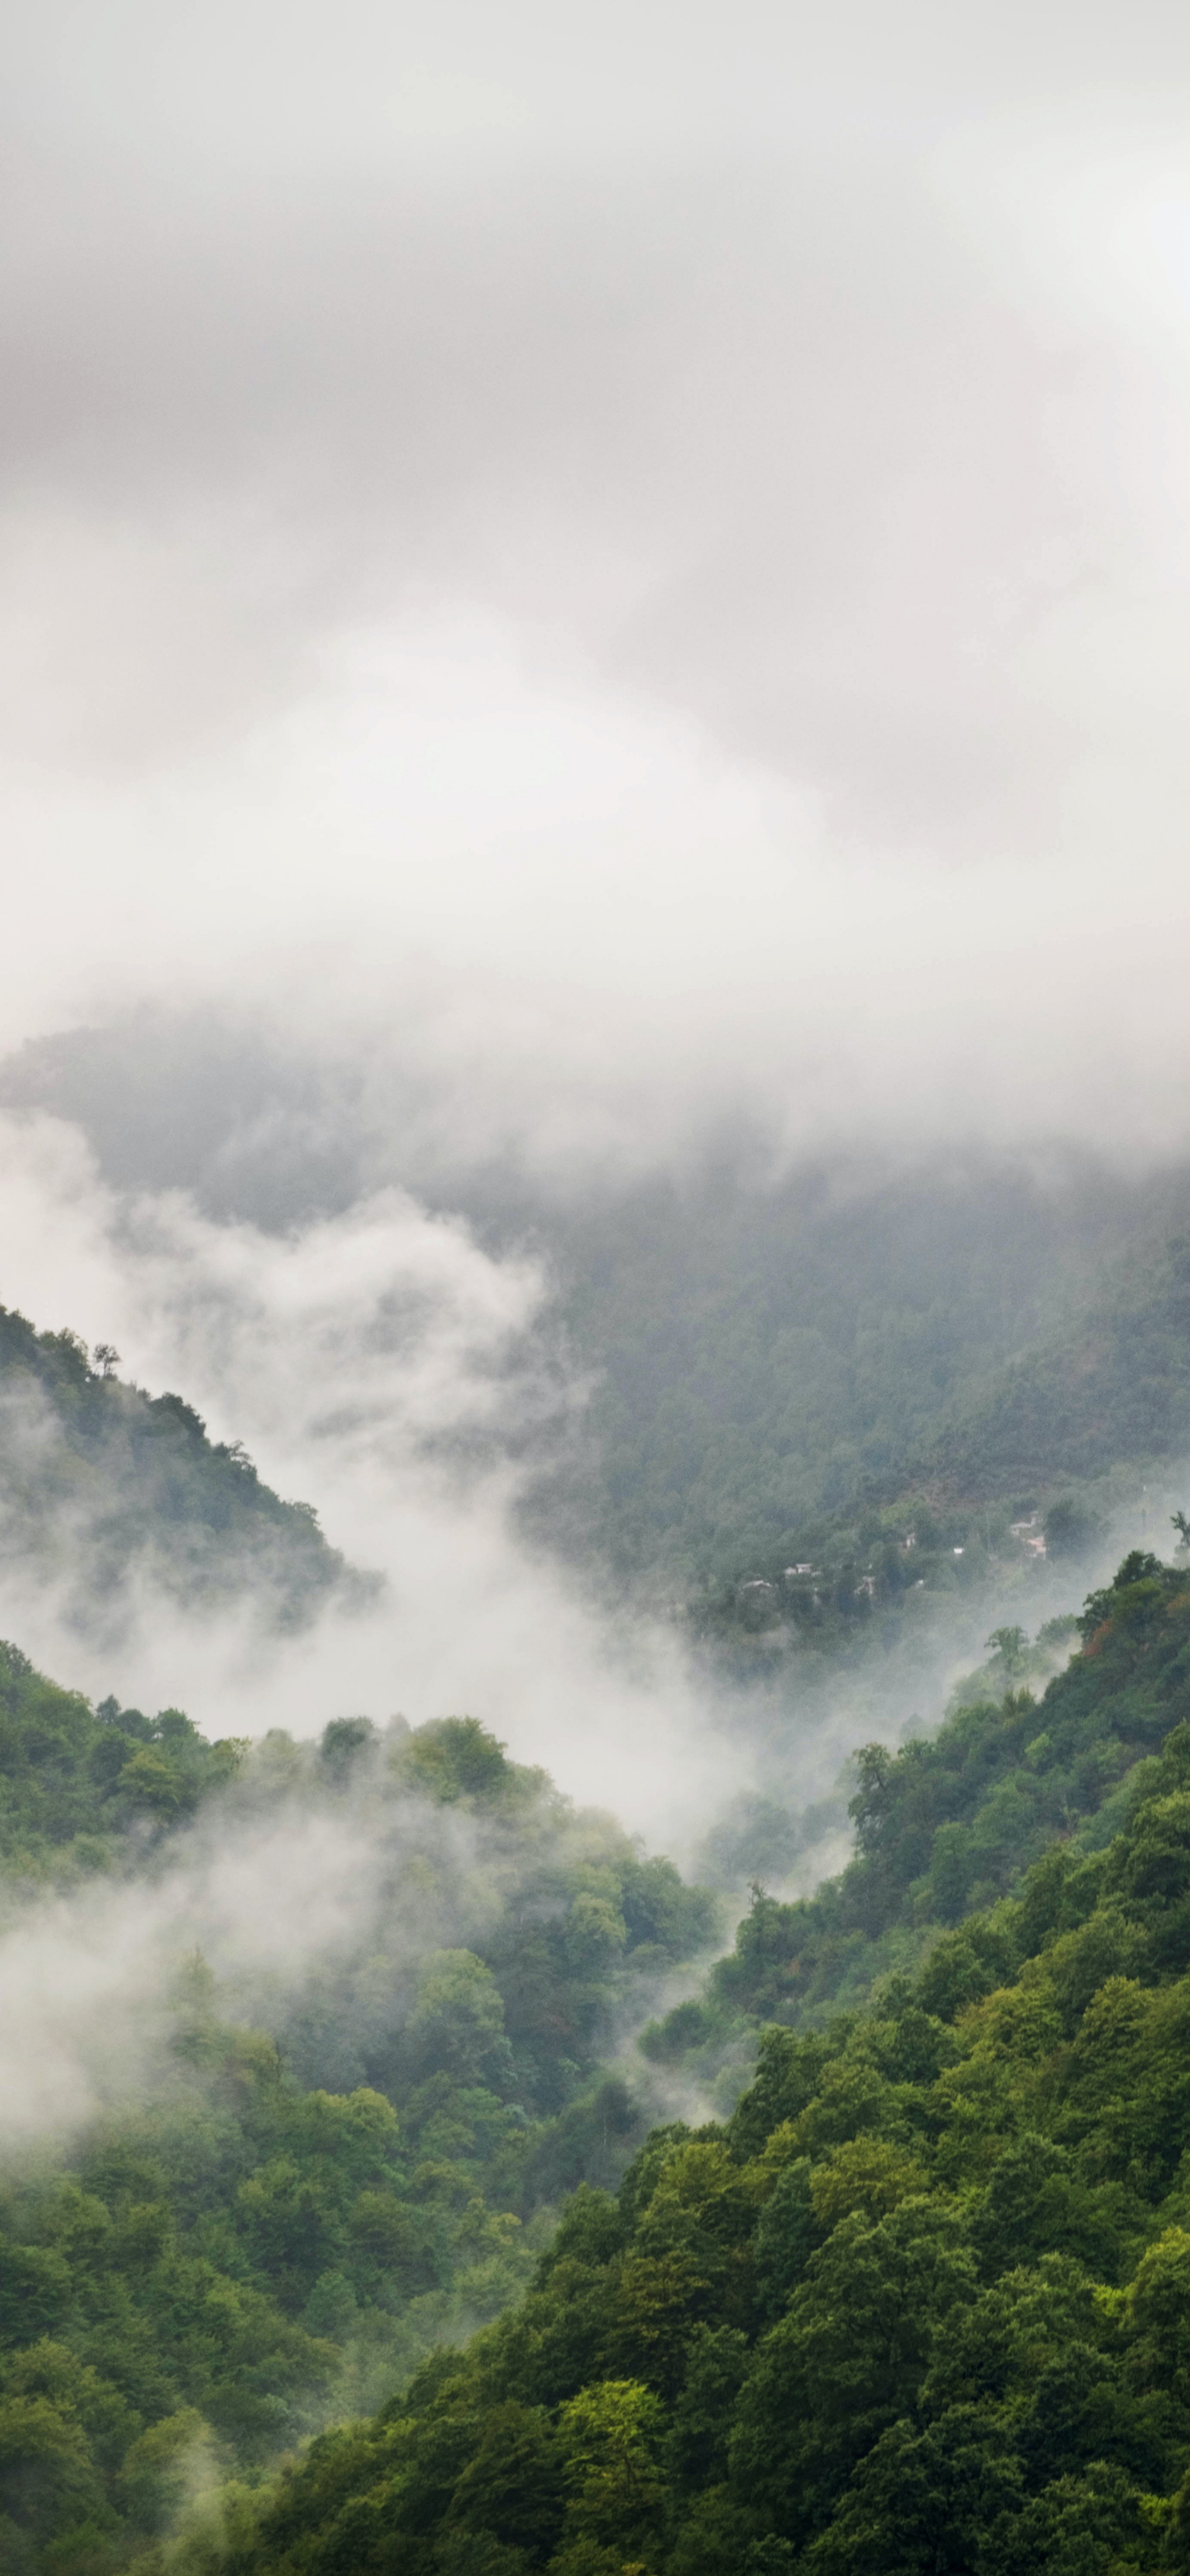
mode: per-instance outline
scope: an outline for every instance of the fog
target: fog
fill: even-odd
[[[564,1873],[598,1875],[624,1839],[605,1813],[573,1807],[543,1783],[517,1798],[512,1812],[432,1802],[399,1771],[409,1732],[401,1722],[376,1732],[350,1766],[334,1767],[282,1734],[246,1749],[235,1779],[205,1813],[141,1855],[141,1871],[12,1908],[2,1930],[3,2004],[0,2010],[0,2165],[47,2134],[65,2144],[104,2110],[185,2089],[194,2073],[178,2067],[177,2032],[198,2014],[271,2033],[298,2084],[349,2092],[427,2010],[427,1979],[461,1967],[491,1985],[475,1956],[511,1904],[528,1923],[565,1917]],[[654,1948],[609,1984],[610,2022],[636,2029],[676,1983],[691,1981]]]
[[[582,1385],[551,1364],[549,1335],[534,1336],[545,1284],[528,1260],[483,1254],[461,1223],[435,1218],[392,1189],[336,1219],[279,1239],[244,1224],[215,1226],[179,1194],[119,1199],[97,1181],[78,1133],[58,1122],[2,1123],[0,1189],[9,1302],[36,1314],[86,1318],[92,1337],[116,1341],[127,1373],[153,1386],[183,1386],[217,1436],[242,1439],[273,1486],[317,1504],[328,1534],[356,1566],[385,1578],[377,1602],[326,1614],[315,1631],[284,1641],[254,1618],[171,1601],[150,1578],[80,1623],[75,1598],[50,1568],[40,1583],[18,1559],[0,1579],[4,1625],[26,1650],[70,1685],[152,1706],[182,1702],[206,1732],[258,1735],[277,1723],[306,1736],[344,1710],[422,1719],[467,1710],[507,1738],[517,1759],[548,1764],[568,1793],[616,1805],[631,1828],[647,1824],[688,1845],[742,1759],[712,1737],[707,1700],[674,1637],[659,1625],[611,1626],[561,1572],[520,1543],[513,1510],[521,1482],[582,1399]]]
[[[312,1732],[336,1711],[475,1712],[513,1748],[686,1860],[719,1810],[776,1764],[789,1794],[822,1795],[857,1736],[934,1712],[996,1602],[874,1689],[813,1703],[792,1763],[788,1710],[727,1700],[662,1618],[610,1614],[587,1575],[527,1542],[519,1506],[536,1471],[583,1439],[590,1378],[557,1330],[550,1259],[528,1224],[496,1240],[476,1217],[493,1174],[571,1202],[738,1147],[764,1182],[799,1163],[985,1148],[1029,1159],[1090,1150],[1127,1175],[1186,1155],[1187,681],[1190,676],[1190,32],[1173,6],[613,9],[141,6],[49,0],[10,13],[0,437],[0,807],[7,858],[1,967],[0,1300],[119,1348],[126,1374],[180,1392],[384,1587],[370,1608],[328,1613],[303,1640],[164,1601],[149,1572],[84,1618],[60,1567],[0,1580],[3,1626],[66,1684],[186,1707],[210,1733]],[[86,1028],[101,1038],[60,1115],[37,1047]],[[104,1032],[132,1071],[104,1090]]]
[[[210,10],[17,12],[0,508],[6,844],[14,854],[2,1007],[14,1038],[144,997],[237,1000],[305,1033],[394,1039],[486,1152],[517,1138],[547,1160],[647,1158],[741,1102],[801,1144],[909,1117],[927,1129],[1088,1134],[1122,1152],[1182,1136],[1181,984],[1187,627],[1186,32],[1173,10],[897,10],[582,13]]]

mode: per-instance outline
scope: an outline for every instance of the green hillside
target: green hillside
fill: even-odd
[[[245,1747],[230,1739],[209,1745],[181,1710],[167,1709],[152,1719],[109,1698],[96,1709],[80,1694],[63,1691],[40,1674],[16,1647],[0,1642],[0,1873],[10,1899],[45,1881],[64,1889],[95,1873],[116,1870],[126,1856],[131,1833],[160,1835],[195,1811],[210,1792],[233,1777]]]
[[[1040,1339],[1036,1348],[1013,1358],[984,1399],[959,1412],[937,1441],[919,1444],[912,1463],[960,1495],[1001,1496],[1035,1485],[1102,1476],[1119,1459],[1175,1458],[1190,1448],[1190,1238],[1176,1232],[1132,1244],[1078,1317]]]
[[[769,1137],[742,1127],[691,1154],[678,1176],[657,1171],[629,1186],[566,1173],[555,1187],[508,1159],[441,1170],[425,1160],[428,1087],[412,1075],[315,1058],[219,1015],[154,1012],[39,1039],[0,1065],[0,1101],[76,1120],[115,1188],[188,1189],[211,1214],[282,1228],[348,1207],[366,1187],[397,1180],[433,1207],[463,1215],[492,1250],[535,1248],[552,1274],[551,1349],[559,1333],[590,1391],[586,1445],[545,1466],[528,1514],[535,1534],[664,1599],[701,1593],[827,1550],[841,1578],[863,1513],[911,1491],[949,1515],[1030,1495],[1043,1510],[1068,1490],[1190,1444],[1190,1318],[1180,1244],[1190,1221],[1190,1176],[1179,1168],[1130,1174],[1073,1152],[1031,1158],[926,1150],[908,1137],[899,1156],[835,1155],[779,1170]]]
[[[932,1456],[952,1421],[997,1412],[1003,1374],[1025,1352],[1076,1331],[1127,1245],[1165,1223],[1169,1194],[1130,1192],[1104,1174],[1065,1172],[1047,1185],[1030,1172],[976,1160],[890,1172],[817,1169],[767,1188],[728,1163],[678,1188],[653,1181],[633,1195],[564,1213],[535,1209],[534,1224],[557,1269],[560,1312],[580,1359],[598,1372],[589,1421],[594,1454],[585,1494],[572,1498],[580,1529],[626,1580],[655,1571],[681,1584],[739,1576],[801,1555],[870,1497],[889,1502]],[[1106,1445],[1079,1450],[1080,1475],[1153,1447],[1153,1407],[1124,1380]],[[1070,1474],[1072,1458],[1029,1459],[1026,1482]]]
[[[858,1786],[850,1807],[857,1849],[847,1868],[805,1900],[783,1905],[758,1887],[731,1954],[715,1965],[704,1995],[681,2004],[643,2040],[649,2055],[711,2079],[721,2062],[730,2083],[742,2032],[775,2020],[797,2028],[820,2022],[829,2007],[863,2001],[883,1974],[918,1971],[942,1928],[981,1917],[1035,1862],[1057,1870],[1061,1853],[1091,1849],[1110,1835],[1172,1726],[1190,1721],[1190,1568],[1134,1551],[1107,1588],[1089,1597],[1082,1619],[1054,1622],[1032,1649],[1020,1628],[1000,1631],[990,1663],[957,1692],[954,1710],[932,1736],[916,1736],[895,1752],[870,1744],[855,1755]],[[975,1995],[1003,1962],[966,1955],[962,1933],[946,1957],[964,1956],[970,1994]],[[1029,1681],[1071,1643],[1081,1647],[1036,1697]]]
[[[742,2052],[760,2050],[752,2081],[722,2120],[645,2130],[622,2077],[600,2072],[621,2028],[647,2020],[650,1991],[714,1934],[710,1901],[600,1818],[578,1816],[469,1720],[378,1734],[364,1719],[336,1720],[314,1748],[275,1735],[248,1752],[61,1695],[9,1654],[4,1752],[12,1851],[77,1874],[87,1827],[109,1873],[157,1873],[192,1836],[291,1831],[306,1811],[345,1820],[366,1887],[370,1832],[380,1859],[352,1944],[254,2016],[197,1961],[178,1972],[167,2036],[138,2105],[111,2108],[63,2159],[40,2153],[9,2173],[0,2240],[0,2484],[6,2564],[33,2576],[533,2576],[773,2576],[773,2570],[1068,2576],[1190,2564],[1190,2181],[1190,1572],[1136,1552],[1083,1611],[1077,1652],[1034,1698],[1029,1674],[1046,1652],[1010,1630],[934,1738],[859,1757],[854,1861],[801,1906],[761,1895],[699,1995],[645,2030],[658,2081],[739,2089]],[[125,1772],[146,1750],[190,1787],[147,1817]],[[100,1820],[81,1785],[106,1767]],[[553,2236],[548,2204],[578,2186]]]
[[[1028,1622],[1044,1577],[1092,1563],[1112,1522],[1146,1524],[1145,1483],[1160,1485],[1190,1452],[1190,1240],[1163,1235],[1134,1245],[1112,1262],[1082,1303],[995,1371],[974,1396],[955,1389],[937,1420],[924,1419],[897,1459],[869,1471],[837,1510],[808,1515],[744,1556],[730,1551],[689,1590],[684,1613],[692,1631],[744,1678],[773,1668],[775,1655],[799,1646],[842,1663],[886,1658],[915,1634],[957,1632],[966,1605],[997,1598],[1001,1617]]]
[[[42,1891],[84,1891],[74,1941],[103,1941],[102,1889],[167,1894],[171,1873],[217,1861],[262,1890],[311,1826],[340,1833],[352,1866],[333,1938],[300,1975],[249,1979],[238,1962],[222,1987],[200,1957],[160,1962],[161,2003],[145,2007],[145,2069],[130,2099],[126,2079],[70,2151],[10,2152],[0,2183],[0,2565],[37,2576],[109,2576],[131,2565],[206,2457],[255,2473],[318,2426],[401,2385],[429,2350],[504,2308],[527,2279],[557,2198],[586,2178],[614,2181],[647,2126],[621,2079],[604,2072],[623,2024],[639,2023],[668,1976],[715,1940],[716,1905],[602,1816],[581,1814],[469,1719],[378,1732],[364,1719],[336,1719],[313,1746],[274,1732],[258,1746],[207,1743],[176,1709],[155,1717],[59,1691],[11,1647],[0,1653],[1,1893],[17,1957],[43,1921]],[[150,1903],[142,1937],[161,1944]]]
[[[302,1628],[331,1599],[366,1600],[374,1587],[328,1545],[308,1504],[282,1501],[263,1481],[238,1444],[212,1443],[198,1414],[176,1393],[154,1397],[117,1377],[112,1356],[93,1366],[86,1346],[70,1331],[40,1332],[21,1315],[0,1307],[0,1562],[14,1573],[60,1584],[67,1615],[82,1624],[111,1612],[138,1573],[190,1605],[251,1599],[260,1617],[281,1628]]]
[[[793,2576],[1083,2576],[1190,2564],[1190,1729],[1179,1727],[1146,1770],[1126,1826],[1097,1852],[1056,1845],[1001,1904],[939,1942],[920,1979],[889,1978],[864,2016],[839,2016],[819,2032],[768,2031],[756,2080],[727,2124],[656,2131],[613,2194],[580,2192],[520,2305],[458,2352],[441,2352],[371,2421],[324,2434],[276,2488],[228,2496],[214,2560],[239,2576],[520,2576]]]

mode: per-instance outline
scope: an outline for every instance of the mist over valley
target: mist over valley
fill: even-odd
[[[1087,7],[608,8],[208,5],[17,5],[7,51],[0,564],[0,2564],[20,2576],[1162,2576],[1190,2560],[1190,1083],[1187,1058],[1187,24],[1167,0]]]

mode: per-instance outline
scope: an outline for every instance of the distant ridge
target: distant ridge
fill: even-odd
[[[138,1574],[185,1604],[247,1602],[270,1627],[300,1630],[336,1595],[347,1606],[370,1598],[379,1579],[354,1571],[324,1537],[311,1505],[283,1500],[263,1481],[239,1444],[211,1443],[200,1415],[175,1392],[156,1397],[115,1375],[115,1354],[100,1349],[96,1368],[85,1344],[70,1331],[41,1332],[22,1314],[0,1306],[0,1567],[62,1584],[66,1616],[82,1629],[110,1616]]]

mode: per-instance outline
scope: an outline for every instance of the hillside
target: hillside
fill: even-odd
[[[0,1875],[8,1900],[44,1883],[64,1891],[93,1875],[118,1869],[134,1847],[143,1855],[145,1835],[159,1835],[194,1813],[211,1791],[233,1778],[245,1748],[231,1739],[209,1744],[182,1711],[170,1708],[151,1718],[110,1698],[96,1709],[80,1694],[64,1691],[42,1676],[16,1646],[0,1642]]]
[[[644,2037],[647,2054],[712,2082],[720,2068],[730,2090],[744,2034],[774,2020],[796,2029],[819,2024],[830,2007],[864,2001],[884,1974],[919,1971],[941,1927],[959,1926],[1005,1896],[1042,1854],[1093,1849],[1111,1834],[1171,1728],[1190,1720],[1190,1568],[1134,1551],[1109,1586],[1090,1596],[1080,1620],[1055,1621],[1032,1648],[1020,1628],[1000,1631],[990,1663],[957,1691],[954,1710],[932,1736],[916,1735],[894,1753],[876,1743],[858,1750],[851,1812],[857,1851],[845,1870],[806,1899],[784,1905],[758,1887],[731,1954],[716,1964],[702,1997],[689,1999]],[[973,1995],[999,1967],[971,1953],[965,1971]],[[1074,1643],[1080,1648],[1035,1696],[1030,1684]]]
[[[984,1161],[886,1171],[823,1167],[766,1187],[748,1173],[746,1155],[676,1188],[656,1181],[627,1198],[537,1220],[559,1274],[561,1315],[584,1363],[600,1372],[589,1421],[599,1459],[587,1505],[598,1546],[624,1579],[655,1571],[686,1587],[801,1558],[868,1499],[893,1500],[957,1414],[998,1403],[1000,1372],[1022,1352],[1076,1326],[1105,1269],[1157,1210],[1100,1174],[1066,1172],[1049,1188],[1030,1173]],[[1116,1456],[1139,1454],[1123,1404]]]
[[[9,1649],[2,1678],[10,1900],[27,1914],[35,1879],[160,1888],[208,1849],[259,1877],[313,1820],[342,1828],[353,1890],[350,1938],[285,1982],[185,1966],[135,2108],[114,2098],[67,2156],[10,2165],[0,2239],[0,2468],[10,2562],[28,2576],[325,2576],[477,2570],[480,2576],[715,2576],[789,2568],[1053,2570],[1180,2565],[1190,2428],[1175,2324],[1190,2287],[1190,2205],[1182,2178],[1190,1955],[1190,1572],[1135,1553],[1083,1612],[1079,1650],[1036,1700],[1027,1683],[1047,1653],[1010,1630],[935,1737],[860,1756],[854,1861],[800,1906],[758,1897],[702,1992],[645,2030],[643,2069],[690,2092],[719,2078],[726,2120],[652,2132],[607,2056],[675,1969],[714,1937],[713,1905],[602,1818],[579,1816],[470,1720],[379,1733],[363,1719],[334,1720],[319,1745],[207,1746],[177,1711],[154,1720],[58,1692]],[[347,2407],[383,2399],[375,2421],[320,2435]],[[277,2487],[277,2452],[314,2443]],[[579,2187],[552,2239],[549,2203]]]
[[[0,1102],[77,1121],[114,1188],[188,1189],[211,1214],[282,1228],[343,1209],[388,1180],[467,1220],[491,1251],[536,1249],[552,1276],[551,1348],[560,1334],[590,1395],[585,1444],[554,1464],[527,1507],[533,1535],[653,1597],[698,1599],[825,1550],[841,1578],[857,1548],[856,1523],[908,1493],[978,1531],[977,1506],[1047,1508],[1070,1491],[1190,1445],[1190,1333],[1181,1242],[1190,1221],[1190,1175],[1180,1167],[1129,1175],[1074,1152],[1041,1158],[932,1152],[908,1139],[899,1157],[822,1156],[782,1172],[767,1136],[743,1128],[628,1186],[573,1173],[537,1178],[515,1161],[445,1165],[428,1145],[441,1131],[428,1086],[392,1067],[321,1060],[226,1018],[153,1012],[37,1040],[0,1065]]]
[[[1190,2396],[1186,2360],[1190,2207],[1184,2158],[1190,2116],[1190,1730],[1178,1727],[1150,1766],[1126,1827],[1097,1852],[1051,1851],[1001,1904],[937,1946],[920,1980],[889,1979],[869,2012],[803,2035],[771,2028],[755,2081],[726,2125],[671,2126],[652,2135],[617,2192],[578,2195],[520,2306],[457,2353],[441,2353],[373,2421],[324,2435],[271,2493],[229,2497],[219,2562],[236,2576],[424,2576],[628,2576],[905,2576],[945,2570],[980,2576],[1069,2576],[1185,2566],[1190,2555]],[[965,1964],[981,1954],[992,1964],[973,1996]]]
[[[937,1440],[919,1444],[911,1464],[959,1496],[998,1497],[1039,1485],[1103,1476],[1117,1460],[1177,1457],[1190,1449],[1190,1238],[1176,1231],[1134,1243],[1109,1272],[1080,1315],[1040,1339],[1035,1349],[1012,1358],[984,1399],[961,1409]]]
[[[583,2180],[613,2181],[647,2128],[623,2081],[603,2072],[624,2025],[638,2024],[675,1969],[715,1940],[715,1903],[601,1816],[580,1814],[469,1719],[378,1731],[362,1718],[332,1720],[319,1743],[208,1744],[177,1709],[155,1716],[59,1691],[10,1647],[0,1657],[6,1983],[19,1982],[39,1938],[130,1955],[130,2006],[111,2001],[89,2051],[103,2103],[68,2151],[8,2140],[0,2192],[0,2561],[31,2576],[111,2576],[133,2562],[157,2516],[195,2473],[196,2442],[248,2473],[346,2409],[377,2401],[441,2341],[499,2312],[525,2283],[557,2197]],[[256,1907],[297,1870],[331,1918],[309,1958],[259,1968],[233,1939],[220,1977],[192,1946],[210,1873],[218,1891],[205,1916],[218,1943],[235,1886]],[[131,1961],[151,1944],[155,1983]]]
[[[0,1307],[0,1568],[19,1579],[58,1586],[67,1618],[80,1626],[117,1617],[120,1604],[140,1576],[187,1604],[247,1602],[266,1624],[290,1630],[306,1626],[333,1596],[344,1602],[370,1598],[371,1580],[352,1571],[327,1543],[308,1504],[282,1501],[263,1481],[239,1445],[211,1442],[200,1416],[176,1393],[155,1397],[119,1378],[111,1356],[93,1366],[86,1346],[70,1331],[40,1332],[22,1315]]]

